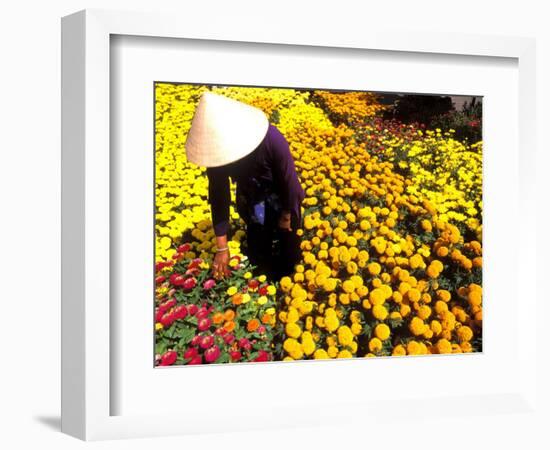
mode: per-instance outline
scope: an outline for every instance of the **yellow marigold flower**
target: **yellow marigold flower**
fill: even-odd
[[[457,335],[460,341],[462,342],[466,342],[470,341],[473,337],[473,333],[470,327],[466,326],[460,326],[457,331]]]
[[[374,262],[369,264],[368,264],[367,268],[370,274],[373,275],[378,275],[381,271],[381,267],[379,263]]]
[[[402,294],[400,292],[396,291],[395,290],[392,294],[392,299],[393,297],[394,302],[399,303],[403,302],[402,301]]]
[[[299,326],[295,323],[290,322],[292,323],[287,323],[285,327],[285,331],[287,335],[288,336],[292,338],[297,338],[301,335],[301,330]]]
[[[335,316],[331,315],[329,316],[325,316],[325,325],[326,329],[330,332],[332,332],[338,329],[340,323],[338,317],[334,315]]]
[[[388,315],[388,310],[382,305],[374,305],[372,308],[372,313],[375,318],[379,320],[385,320]]]
[[[463,352],[466,353],[472,352],[473,349],[471,343],[466,341],[460,343],[460,347]]]
[[[336,358],[336,357],[338,354],[338,348],[334,346],[329,346],[327,350],[327,352],[330,358]]]
[[[382,348],[382,343],[380,339],[376,337],[373,337],[369,342],[368,347],[371,352],[375,353],[379,352]]]
[[[342,289],[347,293],[349,293],[354,292],[355,288],[353,281],[349,280],[345,280],[342,285]]]
[[[441,323],[436,320],[432,320],[430,324],[430,328],[435,335],[439,335],[441,333],[442,329]]]
[[[447,302],[451,299],[451,295],[449,291],[441,289],[436,291],[439,299],[445,302]]]
[[[267,288],[267,290],[268,294],[272,296],[276,294],[276,290],[275,286],[271,285],[270,284]]]
[[[257,302],[259,305],[263,305],[267,303],[267,299],[268,300],[266,296],[260,296],[257,301]]]
[[[383,341],[389,338],[390,334],[390,328],[385,324],[378,324],[375,328],[374,333],[376,337]]]
[[[345,350],[341,350],[337,355],[337,358],[341,359],[342,358],[352,358],[353,356],[351,352],[347,350],[343,349]]]
[[[158,331],[163,329],[164,328],[162,324],[163,323],[157,322],[155,325],[155,330]]]
[[[452,353],[452,347],[450,342],[446,339],[442,338],[437,341],[436,346],[438,353],[443,354],[448,353]]]
[[[385,291],[380,288],[375,288],[370,292],[369,297],[370,303],[373,305],[380,305],[384,303],[385,299]]]
[[[291,307],[288,310],[286,318],[286,321],[290,323],[294,323],[298,321],[299,320],[299,316],[298,312],[295,308]]]
[[[306,331],[306,332],[303,333],[302,338],[302,349],[303,353],[307,356],[309,356],[313,354],[316,348],[315,342],[314,341],[310,333]]]
[[[258,281],[261,283],[265,282],[266,280],[266,275],[261,275],[258,277]]]
[[[244,293],[242,296],[242,304],[246,304],[247,303],[251,300],[251,296],[247,293]]]
[[[430,307],[426,305],[421,305],[417,312],[418,317],[424,320],[425,320],[430,317],[431,313],[431,309]]]
[[[351,330],[348,326],[341,326],[338,330],[338,341],[341,345],[345,346],[349,346],[353,341],[353,334]]]
[[[296,339],[292,338],[288,338],[284,341],[283,346],[284,350],[288,353],[290,353],[297,349],[296,348],[300,346],[300,345]]]
[[[327,352],[323,349],[316,349],[313,355],[314,359],[329,359],[329,356]]]
[[[289,290],[292,285],[292,281],[290,277],[286,276],[281,278],[280,283],[281,288],[286,292]]]
[[[323,289],[328,292],[331,292],[335,290],[337,284],[337,280],[333,278],[327,278],[323,285]]]
[[[409,324],[409,330],[414,334],[412,335],[418,336],[422,334],[426,331],[427,326],[424,322],[423,320],[418,317],[414,316]]]
[[[351,328],[352,333],[355,335],[359,335],[362,331],[362,325],[359,323],[352,323]]]
[[[407,291],[407,296],[409,300],[413,302],[417,302],[420,300],[421,296],[421,294],[419,290],[415,288],[411,288],[411,289]]]
[[[482,296],[480,291],[476,290],[471,290],[468,294],[468,300],[472,306],[477,306],[481,305],[482,301]]]
[[[406,348],[408,354],[411,355],[416,355],[420,354],[421,350],[421,348],[418,342],[413,340],[412,340],[408,342]]]
[[[395,346],[392,351],[392,356],[403,356],[407,354],[405,347],[403,345],[399,344],[400,345]]]

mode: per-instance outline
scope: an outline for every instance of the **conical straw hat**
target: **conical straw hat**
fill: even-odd
[[[185,146],[188,161],[203,167],[218,167],[241,159],[256,149],[266,135],[269,124],[268,118],[262,110],[224,96],[205,91],[198,103],[186,141]]]

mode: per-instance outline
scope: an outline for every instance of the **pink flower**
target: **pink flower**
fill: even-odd
[[[189,314],[194,316],[197,312],[198,311],[198,307],[194,304],[192,304],[188,306],[188,312]]]
[[[266,330],[265,326],[264,325],[260,325],[262,326],[259,326],[257,330],[259,334],[263,334]]]
[[[229,345],[235,340],[235,336],[232,334],[226,334],[223,339],[224,339],[224,342]]]
[[[209,279],[204,282],[203,286],[205,290],[209,290],[215,286],[216,284],[215,280],[213,279]]]
[[[249,350],[251,349],[251,345],[250,341],[246,338],[240,338],[238,342],[240,348],[247,350]]]
[[[195,346],[199,345],[200,339],[201,341],[201,337],[200,335],[196,335],[192,338],[191,343],[191,345]]]
[[[220,355],[220,350],[218,346],[214,345],[205,351],[204,355],[205,359],[206,362],[211,363],[216,361]]]

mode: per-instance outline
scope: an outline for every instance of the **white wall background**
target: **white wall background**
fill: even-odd
[[[279,0],[275,2],[202,0],[198,1],[89,0],[21,1],[4,3],[0,13],[1,58],[0,69],[0,129],[2,133],[0,175],[2,205],[1,234],[1,302],[0,448],[10,449],[44,447],[65,449],[82,448],[85,444],[59,433],[60,358],[60,17],[84,8],[127,9],[144,11],[163,10],[184,12],[191,21],[206,21],[209,14],[225,15],[235,21],[243,10],[249,18],[280,23],[282,34],[287,27],[298,27],[307,33],[308,27],[322,27],[329,35],[351,27],[362,29],[376,24],[412,30],[470,32],[478,34],[507,34],[538,37],[538,163],[540,248],[538,269],[541,280],[550,242],[545,236],[549,192],[547,170],[549,158],[545,136],[550,117],[547,106],[550,102],[550,34],[544,1],[464,0],[449,2],[427,0],[362,1],[293,1]],[[543,425],[527,418],[504,415],[483,420],[484,428],[476,427],[476,420],[460,418],[426,422],[419,418],[393,423],[389,417],[387,428],[371,430],[366,423],[364,429],[326,428],[285,430],[267,435],[260,433],[199,436],[150,440],[107,442],[88,444],[98,448],[149,448],[153,446],[196,446],[200,448],[277,448],[281,446],[331,448],[351,446],[358,448],[378,446],[388,449],[403,445],[409,448],[547,448],[550,438],[536,433]],[[430,441],[431,427],[449,428],[449,439],[446,443]],[[540,343],[547,340],[547,334],[539,328]],[[549,401],[548,388],[540,392]]]

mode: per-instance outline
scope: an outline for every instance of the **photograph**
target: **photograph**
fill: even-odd
[[[383,92],[307,87],[243,86],[156,81],[151,111],[154,118],[154,226],[154,296],[151,300],[154,329],[154,367],[252,362],[281,362],[328,359],[464,354],[482,353],[482,284],[483,262],[482,228],[483,96],[436,93]]]

